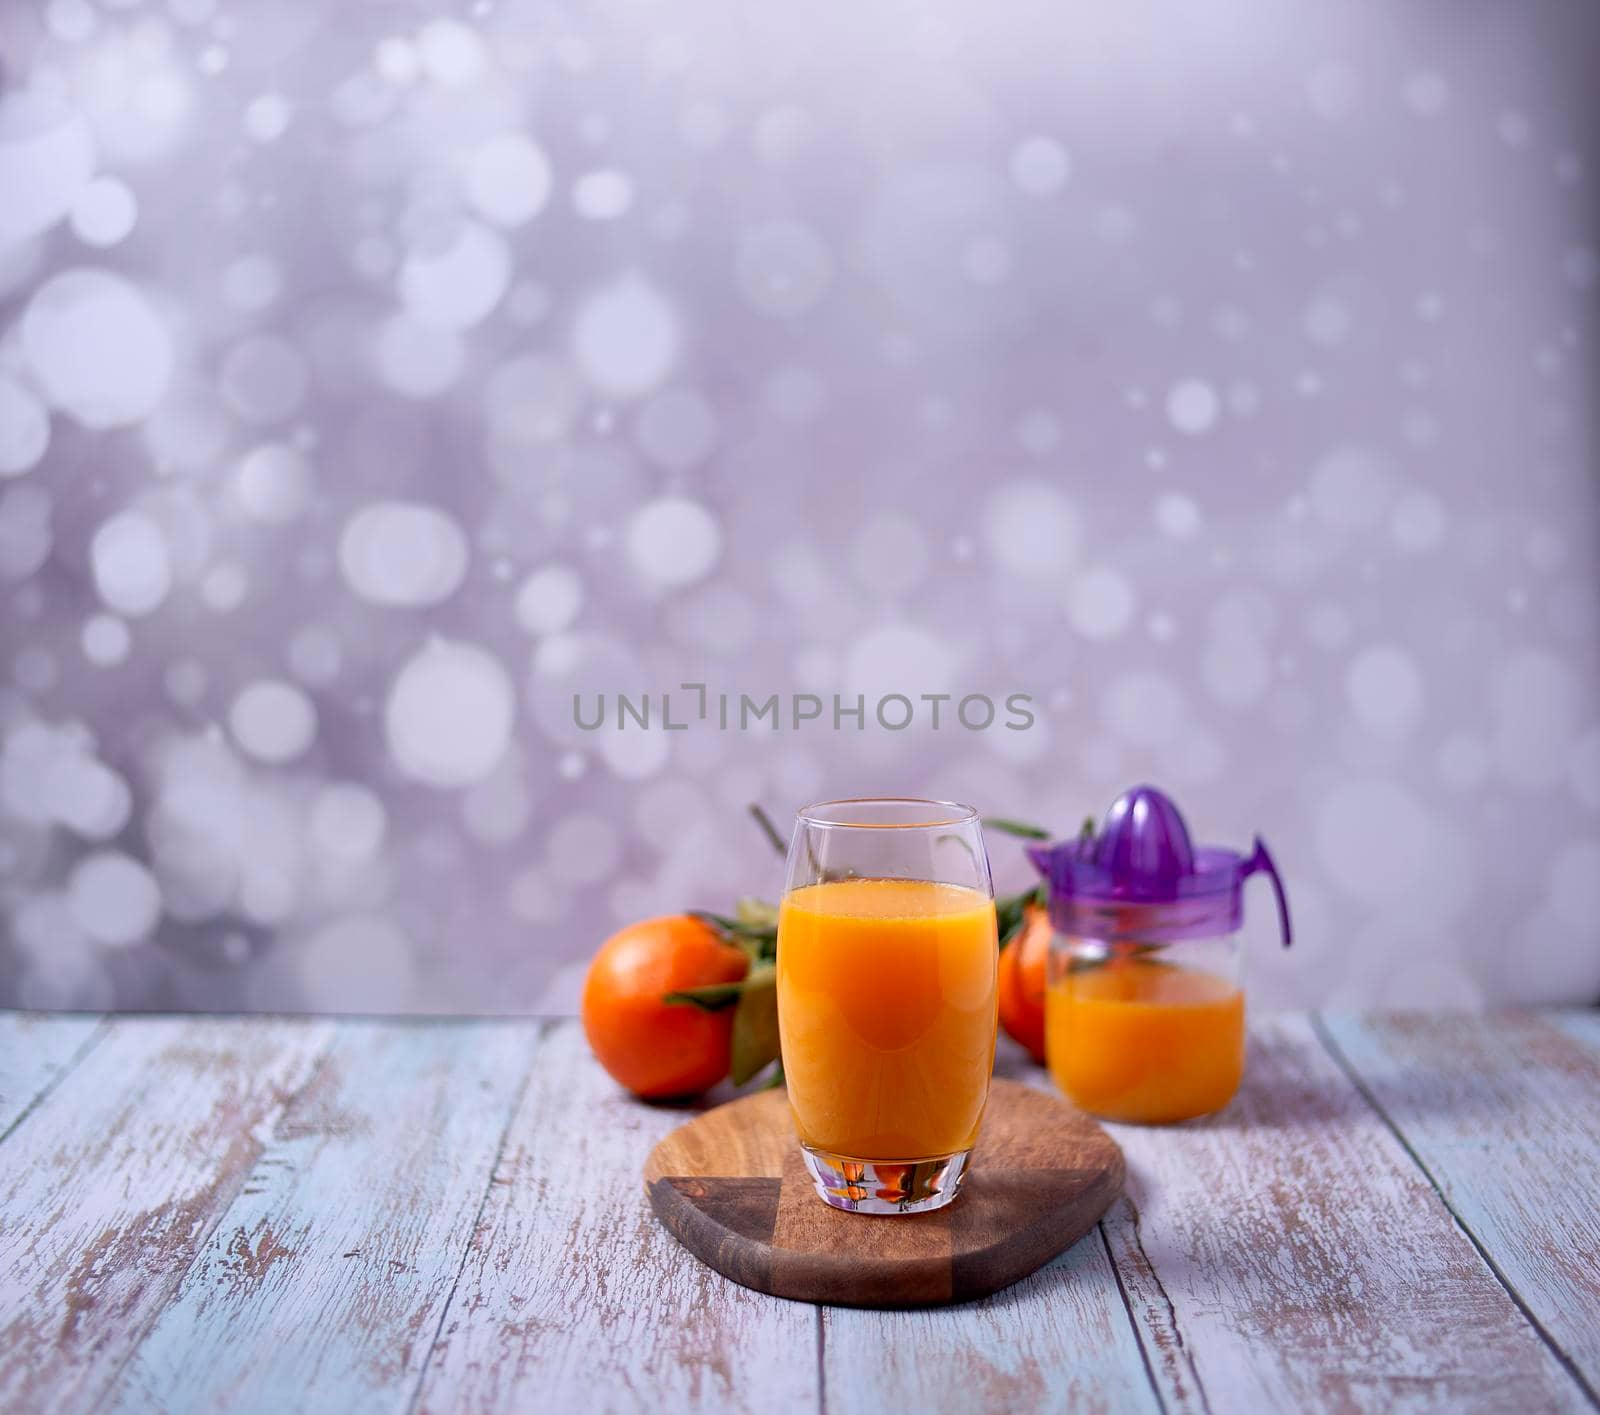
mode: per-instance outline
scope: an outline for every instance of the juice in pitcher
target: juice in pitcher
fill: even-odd
[[[1255,872],[1266,873],[1276,891],[1283,942],[1291,942],[1287,903],[1275,864],[1259,837],[1249,855],[1221,847],[1194,847],[1176,805],[1154,787],[1138,787],[1117,798],[1100,829],[1069,842],[1029,850],[1047,883],[1052,931],[1045,1004],[1045,1047],[1048,1066],[1061,1091],[1081,1109],[1110,1120],[1168,1124],[1215,1112],[1230,1102],[1240,1083],[1245,1065],[1245,1016],[1240,939],[1243,883]]]
[[[1063,944],[1046,996],[1046,1053],[1051,1074],[1064,1094],[1082,1109],[1107,1119],[1156,1123],[1175,1121],[1220,1110],[1234,1094],[1242,1078],[1245,1048],[1243,991],[1227,973],[1189,963],[1112,954],[1090,957]]]
[[[791,1108],[807,1166],[822,1199],[836,1207],[871,1213],[913,1213],[941,1207],[955,1198],[982,1119],[993,1065],[997,1020],[997,925],[988,871],[975,811],[945,803],[900,800],[831,802],[800,813],[778,924],[777,993],[783,1064]]]

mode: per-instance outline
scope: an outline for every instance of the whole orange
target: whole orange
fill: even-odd
[[[1030,905],[1026,910],[1022,927],[1000,951],[998,971],[998,1001],[999,1019],[1007,1034],[1027,1049],[1037,1062],[1045,1062],[1045,989],[1049,947],[1052,931],[1047,911],[1038,905]]]
[[[645,920],[618,931],[603,944],[590,965],[583,990],[581,1014],[586,1037],[598,1061],[615,1080],[639,1096],[658,1099],[696,1094],[711,1087],[729,1072],[733,1007],[710,1013],[692,1005],[664,1003],[663,995],[673,991],[742,979],[749,965],[744,951],[723,941],[710,926],[688,915],[674,915]]]

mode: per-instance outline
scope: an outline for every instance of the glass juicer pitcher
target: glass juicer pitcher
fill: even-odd
[[[1225,848],[1192,845],[1184,819],[1169,797],[1153,787],[1141,785],[1116,799],[1097,834],[1027,849],[1047,884],[1053,932],[1047,974],[1045,1039],[1047,1064],[1060,1090],[1079,1108],[1114,1122],[1171,1123],[1218,1111],[1232,1099],[1242,1076],[1245,1046],[1241,943],[1244,881],[1263,871],[1274,885],[1284,946],[1292,942],[1287,900],[1274,860],[1258,836],[1249,855]]]

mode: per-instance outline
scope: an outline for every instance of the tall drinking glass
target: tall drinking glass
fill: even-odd
[[[819,803],[798,812],[778,926],[777,993],[783,1063],[791,1108],[808,1169],[823,1200],[837,1208],[873,1214],[915,1213],[941,1208],[955,1199],[979,1130],[992,1073],[997,1021],[997,937],[991,878],[977,813],[965,805],[916,799],[860,799]]]

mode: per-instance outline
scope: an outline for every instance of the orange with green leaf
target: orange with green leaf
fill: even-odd
[[[604,943],[589,968],[582,996],[581,1015],[587,1039],[599,1062],[616,1081],[643,1098],[664,1099],[696,1094],[710,1088],[728,1074],[735,1014],[725,1008],[682,1007],[668,1000],[682,991],[738,990],[750,969],[750,957],[702,920],[684,914],[644,920],[620,931]],[[738,992],[726,993],[736,1002]]]

